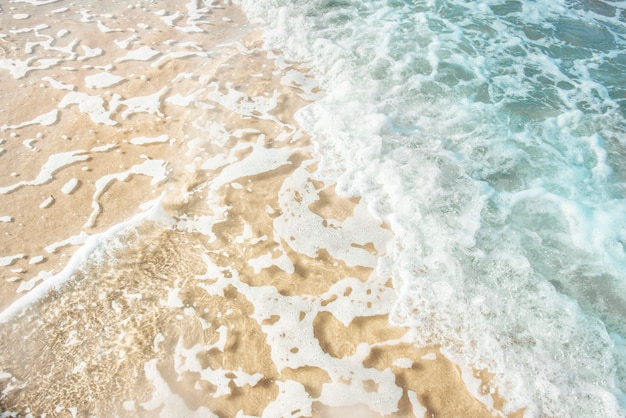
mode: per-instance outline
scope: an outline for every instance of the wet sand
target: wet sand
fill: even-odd
[[[363,200],[337,196],[332,179],[320,178],[310,136],[299,129],[293,113],[322,94],[305,65],[284,61],[278,51],[263,51],[261,36],[235,5],[190,1],[75,4],[63,1],[27,1],[5,4],[0,19],[0,148],[0,406],[1,416],[238,416],[296,417],[381,416],[501,416],[502,401],[488,383],[488,374],[464,369],[448,360],[436,347],[419,348],[412,344],[411,330],[390,325],[388,316],[396,296],[390,280],[375,268],[392,232],[380,221],[371,217]]]

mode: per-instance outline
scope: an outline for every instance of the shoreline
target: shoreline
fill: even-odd
[[[236,6],[192,11],[183,0],[163,9],[128,9],[128,16],[115,18],[107,12],[69,10],[87,21],[31,32],[39,36],[69,30],[53,48],[71,44],[73,36],[86,37],[71,50],[46,49],[41,45],[34,51],[71,55],[82,46],[85,53],[58,65],[76,62],[74,72],[38,69],[16,80],[0,69],[1,84],[19,83],[33,90],[10,117],[3,117],[2,161],[11,161],[0,174],[3,188],[50,173],[42,184],[24,185],[0,195],[0,207],[29,215],[0,225],[18,239],[5,241],[1,258],[24,254],[7,262],[1,279],[0,308],[3,312],[24,284],[34,290],[51,277],[34,272],[58,272],[86,238],[132,217],[146,203],[164,195],[161,205],[172,221],[166,225],[148,221],[135,224],[87,255],[71,281],[34,304],[25,314],[0,326],[0,409],[64,415],[117,413],[121,416],[162,416],[186,410],[188,414],[228,416],[245,415],[342,416],[362,407],[363,416],[422,416],[427,414],[490,416],[504,406],[495,394],[481,393],[483,399],[495,398],[494,411],[473,396],[466,382],[480,382],[443,356],[436,347],[418,349],[411,343],[410,330],[389,325],[388,315],[394,295],[389,278],[376,275],[376,258],[392,235],[368,214],[364,201],[338,197],[332,183],[315,177],[316,165],[308,136],[298,128],[292,114],[319,91],[305,69],[261,48],[261,41]],[[30,16],[12,23],[37,27],[36,11],[61,9],[54,3],[42,6],[16,5],[13,15]],[[145,20],[133,31],[113,31],[140,17]],[[26,352],[13,342],[18,336],[32,349]],[[111,75],[125,78],[105,87],[92,87],[112,80]],[[46,100],[33,101],[39,88],[47,92]],[[57,109],[55,122],[40,118]],[[47,166],[51,156],[67,153]],[[125,49],[121,44],[137,35]],[[19,237],[38,237],[37,243]]]

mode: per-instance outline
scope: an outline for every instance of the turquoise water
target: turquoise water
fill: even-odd
[[[299,122],[312,134],[322,161],[321,170],[330,177],[339,177],[340,193],[365,197],[372,212],[390,224],[396,236],[378,270],[391,276],[400,296],[394,310],[393,322],[418,329],[418,344],[440,344],[453,359],[493,372],[510,411],[526,407],[526,416],[625,416],[626,408],[626,151],[626,2],[597,1],[431,1],[363,0],[327,1],[242,0],[245,12],[263,27],[266,46],[283,50],[290,58],[309,63],[324,89],[324,97],[299,112]]]

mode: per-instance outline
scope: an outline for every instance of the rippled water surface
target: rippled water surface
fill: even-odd
[[[370,0],[322,1],[242,0],[240,5],[207,1],[70,2],[61,0],[11,0],[0,5],[0,249],[0,416],[340,416],[623,416],[626,409],[626,178],[626,6],[620,1],[426,1]]]

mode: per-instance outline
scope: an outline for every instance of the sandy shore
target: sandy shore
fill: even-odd
[[[0,312],[0,410],[7,416],[203,416],[399,416],[498,416],[502,401],[488,384],[488,373],[462,370],[433,347],[414,347],[410,330],[391,326],[387,318],[395,297],[390,278],[378,275],[375,265],[392,233],[369,214],[364,201],[339,197],[331,180],[318,177],[310,138],[295,123],[294,112],[321,93],[305,67],[263,50],[260,36],[236,6],[182,1],[77,5],[68,2],[11,2],[0,17],[0,110],[1,142],[0,163]],[[15,315],[6,314],[17,302],[47,285],[53,289]],[[91,240],[98,243],[93,250],[80,252]]]

